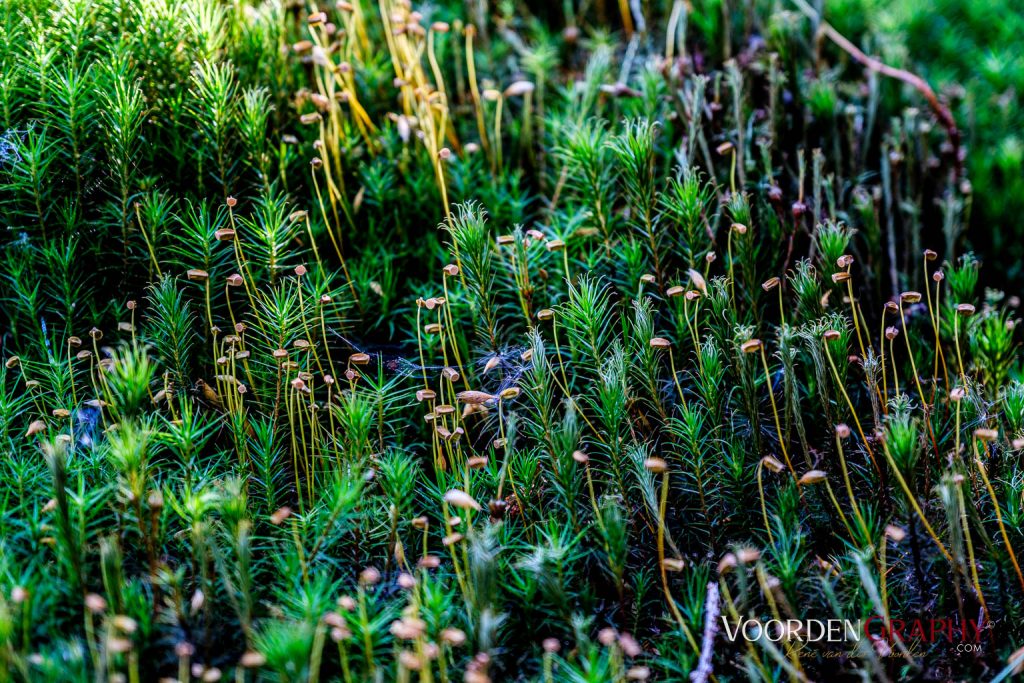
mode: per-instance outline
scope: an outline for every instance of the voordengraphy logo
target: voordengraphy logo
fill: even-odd
[[[751,642],[766,639],[772,642],[836,643],[845,642],[858,642],[865,639],[875,642],[898,643],[926,643],[947,642],[953,644],[980,643],[982,630],[980,623],[974,619],[963,622],[954,619],[940,618],[907,620],[897,619],[886,620],[878,616],[863,620],[817,619],[773,619],[769,620],[721,618],[723,632],[729,641],[745,640]]]

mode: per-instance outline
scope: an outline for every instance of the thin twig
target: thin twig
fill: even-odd
[[[819,22],[818,33],[826,36],[841,49],[865,67],[882,75],[899,80],[913,87],[925,98],[933,112],[945,129],[952,147],[955,173],[955,177],[959,178],[962,172],[961,145],[961,136],[951,112],[939,99],[935,92],[926,80],[914,73],[888,65],[866,54],[828,23],[820,19],[819,15],[803,0],[793,0],[801,12],[813,21]]]

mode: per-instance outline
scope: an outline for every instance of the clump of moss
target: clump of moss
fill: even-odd
[[[1018,301],[988,287],[1002,275],[967,250],[979,186],[946,147],[959,141],[926,86],[881,92],[893,74],[846,41],[807,5],[738,8],[727,2],[546,7],[336,3],[331,7],[252,3],[70,1],[55,10],[41,1],[2,5],[0,192],[4,367],[0,371],[0,530],[0,680],[461,680],[606,681],[882,677],[966,678],[1020,667],[1016,620],[1024,579],[1019,565],[1024,407],[1015,329]],[[876,637],[813,646],[776,630],[749,641],[728,636],[745,618],[767,623],[833,619],[874,624]],[[981,637],[982,650],[958,657],[945,639],[886,638],[897,623],[946,618],[953,640]]]

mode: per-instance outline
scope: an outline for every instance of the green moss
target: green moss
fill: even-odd
[[[1015,300],[996,289],[1018,275],[1012,246],[1021,150],[1015,102],[1021,84],[1011,3],[829,2],[826,17],[868,52],[925,74],[950,100],[968,150],[965,176],[945,151],[948,135],[919,93],[854,63],[835,43],[817,39],[809,6],[754,2],[423,5],[343,3],[318,10],[280,2],[70,0],[61,4],[9,0],[0,4],[0,345],[0,681],[15,680],[492,680],[716,680],[906,676],[969,679],[1013,669],[1024,580],[1017,564],[1024,479],[1016,462],[1024,425]],[[865,642],[805,648],[728,641],[719,618],[867,619],[884,614],[899,619],[987,617],[980,654],[959,657],[945,641],[917,643],[898,665]]]

